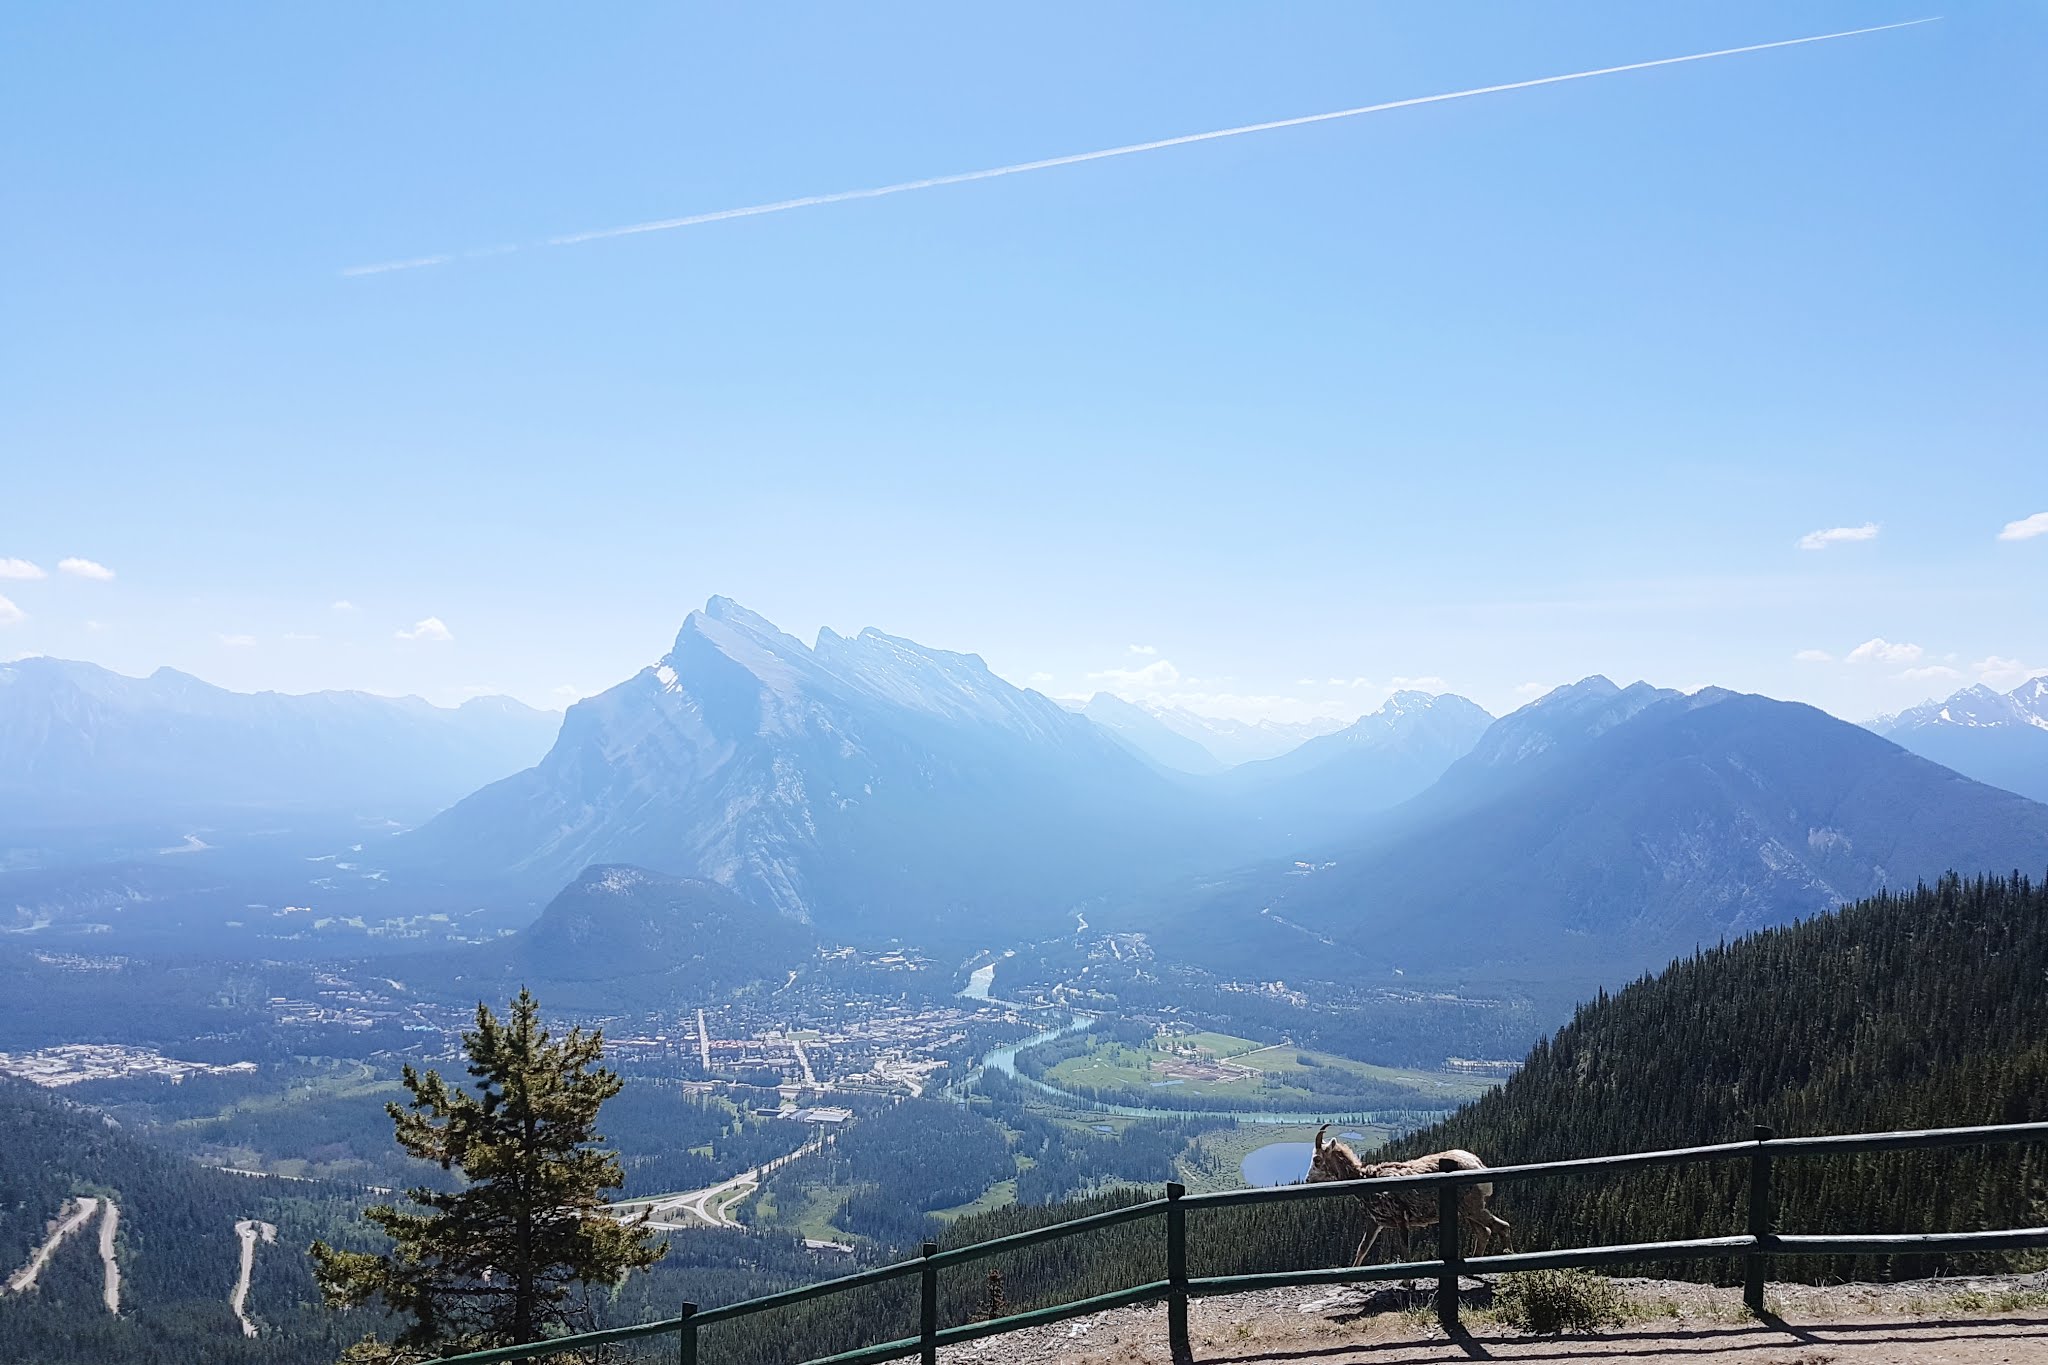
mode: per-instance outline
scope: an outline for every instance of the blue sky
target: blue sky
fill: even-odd
[[[52,652],[138,672],[167,663],[237,688],[351,686],[452,700],[480,688],[547,704],[612,683],[660,654],[687,610],[725,592],[798,632],[869,625],[965,651],[1049,692],[1156,691],[1236,714],[1362,711],[1398,679],[1435,679],[1501,711],[1531,688],[1590,674],[1767,691],[1861,718],[1982,677],[2048,670],[2048,537],[1999,534],[2048,506],[2047,9],[1981,5],[1921,27],[1416,108],[914,193],[368,276],[349,268],[915,179],[1328,110],[1925,16],[1901,4],[1378,4],[1253,6],[810,7],[180,6],[108,12],[30,4],[0,14],[4,294],[0,367],[0,656]],[[1870,525],[1874,536],[1800,550],[1808,532]]]

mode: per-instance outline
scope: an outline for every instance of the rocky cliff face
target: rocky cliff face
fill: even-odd
[[[1065,923],[1071,902],[1097,892],[1200,835],[1170,819],[1179,798],[1171,784],[1084,719],[994,676],[978,657],[933,650],[871,629],[849,639],[826,631],[811,648],[733,602],[717,597],[685,621],[669,654],[623,683],[570,709],[556,745],[536,767],[481,790],[401,842],[395,856],[455,878],[519,877],[562,885],[588,864],[622,862],[717,882],[763,906],[843,932],[972,934],[986,916],[1014,917],[1019,927]]]

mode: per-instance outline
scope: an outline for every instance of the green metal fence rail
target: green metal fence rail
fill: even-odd
[[[926,1242],[917,1258],[704,1311],[686,1303],[676,1318],[446,1357],[429,1365],[483,1365],[531,1361],[608,1344],[670,1336],[676,1343],[680,1365],[697,1365],[700,1328],[863,1287],[915,1276],[918,1280],[919,1335],[815,1359],[807,1365],[863,1365],[916,1355],[922,1365],[933,1365],[940,1346],[1165,1298],[1171,1345],[1177,1360],[1190,1357],[1187,1306],[1192,1297],[1277,1287],[1434,1278],[1438,1319],[1448,1330],[1458,1327],[1458,1279],[1463,1274],[1734,1257],[1744,1262],[1744,1300],[1749,1310],[1761,1313],[1768,1258],[1789,1255],[1879,1255],[1921,1251],[1986,1252],[2048,1247],[2048,1226],[1973,1233],[1793,1235],[1775,1231],[1770,1186],[1773,1163],[1787,1158],[2048,1141],[2048,1122],[1784,1139],[1759,1126],[1751,1140],[1667,1150],[1391,1178],[1283,1186],[1189,1195],[1179,1183],[1166,1185],[1166,1197],[946,1251]],[[1749,1161],[1747,1229],[1742,1235],[1466,1258],[1462,1253],[1456,1203],[1461,1186],[1484,1182],[1500,1185],[1544,1177],[1740,1159]],[[1435,1187],[1439,1203],[1437,1260],[1192,1278],[1187,1273],[1186,1210],[1360,1195],[1397,1186]],[[1167,1278],[1073,1302],[943,1328],[938,1325],[937,1271],[1028,1246],[1157,1216],[1166,1226]]]

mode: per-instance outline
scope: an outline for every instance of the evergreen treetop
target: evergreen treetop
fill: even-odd
[[[504,1021],[480,1002],[474,1029],[462,1035],[473,1087],[451,1085],[436,1071],[403,1070],[409,1104],[387,1104],[399,1145],[412,1155],[462,1173],[465,1184],[453,1193],[414,1187],[407,1196],[412,1208],[378,1205],[364,1215],[391,1239],[391,1249],[381,1254],[342,1251],[317,1242],[311,1249],[322,1290],[331,1306],[354,1306],[376,1298],[408,1322],[390,1344],[367,1338],[347,1353],[350,1362],[400,1361],[534,1340],[592,1325],[584,1290],[654,1264],[667,1249],[638,1223],[619,1221],[605,1206],[605,1195],[623,1184],[620,1163],[595,1129],[600,1107],[621,1089],[617,1075],[601,1066],[602,1034],[574,1028],[558,1038],[543,1027],[536,1000],[523,988]]]

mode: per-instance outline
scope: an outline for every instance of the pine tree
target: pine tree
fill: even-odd
[[[985,1282],[984,1300],[980,1315],[981,1321],[994,1321],[1009,1315],[1002,1272],[998,1269],[988,1271]]]
[[[357,1306],[375,1298],[409,1322],[389,1344],[367,1338],[347,1353],[348,1362],[393,1362],[528,1341],[590,1325],[583,1289],[652,1265],[667,1249],[642,1227],[610,1216],[602,1197],[624,1182],[617,1155],[603,1146],[595,1127],[600,1106],[621,1089],[617,1075],[601,1067],[602,1034],[573,1028],[560,1039],[543,1029],[534,998],[523,988],[504,1022],[480,1002],[474,1030],[462,1035],[474,1089],[451,1086],[435,1071],[403,1070],[410,1104],[388,1104],[398,1144],[411,1155],[464,1173],[465,1185],[451,1194],[418,1187],[408,1192],[412,1210],[382,1204],[364,1215],[392,1240],[386,1254],[347,1253],[316,1242],[311,1249],[323,1294],[332,1307]]]

